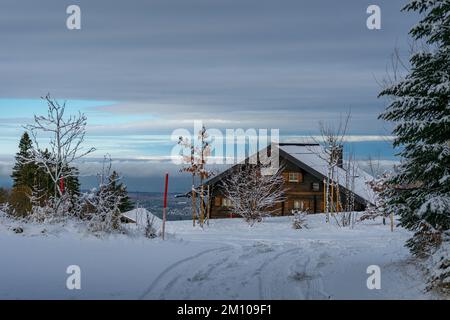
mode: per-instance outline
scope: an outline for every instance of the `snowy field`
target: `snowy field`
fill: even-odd
[[[397,228],[393,233],[379,221],[357,224],[353,230],[324,224],[324,215],[310,215],[308,219],[309,230],[294,230],[288,217],[268,218],[262,223],[249,227],[240,219],[214,220],[203,230],[198,227],[194,229],[191,221],[179,221],[169,222],[167,228],[169,235],[166,241],[158,239],[150,240],[140,236],[115,235],[102,239],[86,234],[80,225],[72,224],[65,226],[36,226],[14,222],[4,217],[0,219],[0,299],[7,299],[437,299],[444,298],[424,291],[426,282],[403,243],[410,235],[407,231]],[[67,290],[66,285],[66,268],[70,265],[78,265],[81,269],[81,290]],[[381,269],[381,290],[369,290],[365,282],[369,276],[366,272],[368,265],[378,265]],[[24,228],[24,234],[15,234],[12,229],[18,225]]]

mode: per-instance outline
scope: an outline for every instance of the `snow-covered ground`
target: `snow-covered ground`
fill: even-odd
[[[121,235],[115,235],[100,239],[84,232],[82,226],[72,223],[65,226],[41,226],[17,223],[5,218],[0,218],[0,299],[195,299],[428,299],[443,298],[424,291],[425,283],[423,276],[403,243],[411,235],[405,230],[398,228],[393,233],[379,221],[357,224],[353,230],[325,224],[323,215],[310,215],[308,219],[309,229],[293,230],[288,217],[268,218],[262,223],[249,227],[240,219],[213,220],[210,225],[203,230],[198,227],[194,229],[191,221],[168,222],[167,228],[169,235],[166,241]],[[67,290],[66,285],[66,268],[70,265],[78,265],[81,269],[81,290]],[[378,265],[381,269],[381,290],[368,290],[366,283],[369,276],[366,272],[369,265]],[[12,229],[16,225],[24,227],[24,233],[16,235]]]

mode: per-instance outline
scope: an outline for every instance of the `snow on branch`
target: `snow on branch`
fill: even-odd
[[[92,190],[90,194],[85,195],[86,201],[89,205],[87,216],[89,229],[93,232],[110,232],[120,229],[120,215],[121,217],[120,207],[123,197],[116,189],[115,186],[120,179],[119,177],[111,174],[112,161],[109,155],[105,155],[102,166],[102,170],[98,175],[99,185],[97,190]]]
[[[261,171],[265,167],[262,165],[257,165],[245,164],[237,167],[230,177],[223,181],[224,196],[228,198],[231,204],[231,209],[233,213],[242,216],[251,226],[256,222],[260,222],[264,216],[267,216],[276,211],[276,205],[285,200],[284,179],[282,175],[283,167],[273,174],[267,175],[262,174]]]
[[[54,198],[62,197],[62,190],[58,187],[61,180],[72,176],[71,170],[67,170],[77,160],[93,152],[96,148],[83,149],[82,144],[85,138],[87,119],[85,115],[79,112],[77,115],[71,115],[65,118],[66,102],[61,104],[56,100],[51,98],[50,93],[41,98],[46,101],[48,106],[47,115],[34,115],[34,123],[24,127],[31,135],[34,145],[31,158],[25,159],[21,159],[26,162],[35,164],[44,169],[51,179],[54,185]],[[40,145],[43,140],[47,140],[48,144],[45,148]]]

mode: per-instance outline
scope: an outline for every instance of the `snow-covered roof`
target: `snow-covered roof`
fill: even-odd
[[[323,147],[316,143],[279,143],[278,147],[280,151],[280,155],[291,160],[294,164],[321,179],[327,177],[328,165],[326,160],[327,158]],[[367,184],[367,182],[374,179],[371,175],[361,169],[355,163],[355,169],[354,194],[362,200],[374,204],[375,195]],[[340,167],[336,167],[337,178],[335,178],[341,187],[346,188],[346,170]],[[221,180],[233,171],[234,166],[204,182],[206,184],[215,184]],[[261,154],[267,152],[267,148],[259,151]],[[246,162],[247,158],[241,162],[235,165],[236,166]]]
[[[122,216],[131,220],[137,224],[137,225],[146,226],[147,220],[147,213],[151,222],[154,217],[153,226],[157,229],[161,228],[162,223],[161,219],[155,216],[150,212],[144,208],[138,208],[124,213],[122,213]]]
[[[281,150],[280,154],[281,156],[283,152],[290,156],[295,160],[305,165],[314,171],[318,175],[325,177],[328,175],[328,164],[327,164],[325,151],[322,146],[318,145],[296,144],[280,144],[279,149]],[[367,201],[373,203],[374,195],[372,191],[366,183],[374,178],[372,176],[356,166],[355,171],[356,174],[355,179],[354,194]],[[336,167],[337,178],[334,179],[345,189],[346,175],[346,170],[340,167]]]

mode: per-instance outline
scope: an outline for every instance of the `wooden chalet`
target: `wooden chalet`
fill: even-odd
[[[327,174],[327,167],[326,158],[321,156],[324,152],[322,147],[318,144],[307,144],[303,143],[299,144],[280,143],[278,146],[279,152],[279,162],[283,167],[283,175],[285,182],[285,190],[286,200],[282,203],[277,205],[274,215],[284,216],[292,214],[294,210],[305,209],[310,213],[319,213],[325,211],[325,192],[324,187]],[[219,218],[234,217],[230,202],[223,194],[221,188],[222,181],[234,172],[235,167],[243,164],[241,163],[234,166],[205,182],[204,187],[209,186],[211,194],[210,201],[210,218]],[[361,170],[357,170],[357,174],[354,181],[353,195],[356,211],[364,211],[368,203],[373,203],[373,194],[365,182],[373,177]],[[338,177],[336,180],[339,184],[341,192],[341,202],[345,204],[345,196],[350,194],[345,187],[346,173],[343,167],[342,154],[341,151],[337,172]],[[262,151],[270,153],[270,147]]]

